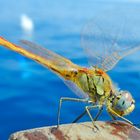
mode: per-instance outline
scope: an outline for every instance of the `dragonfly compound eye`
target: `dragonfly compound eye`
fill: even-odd
[[[134,101],[130,93],[126,91],[119,91],[122,93],[117,95],[116,96],[113,102],[114,108],[114,109],[118,111],[122,111],[128,113],[130,113],[134,108]]]

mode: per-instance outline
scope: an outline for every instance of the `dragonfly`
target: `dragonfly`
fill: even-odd
[[[74,92],[79,98],[62,97],[59,102],[57,122],[57,126],[59,128],[62,103],[65,101],[84,102],[89,104],[85,106],[85,112],[78,117],[75,122],[80,118],[86,113],[89,117],[94,127],[96,127],[95,123],[98,118],[102,112],[104,105],[108,113],[114,121],[117,117],[129,123],[134,124],[123,116],[130,114],[134,110],[135,106],[135,101],[132,96],[130,92],[126,90],[121,90],[117,88],[111,79],[107,72],[114,68],[119,61],[126,56],[139,50],[140,50],[140,46],[139,45],[128,47],[123,47],[116,43],[115,39],[111,41],[110,45],[102,45],[103,40],[99,40],[98,45],[90,38],[94,38],[93,33],[91,30],[92,25],[88,24],[84,29],[84,34],[81,41],[83,47],[87,53],[90,61],[90,67],[83,67],[73,63],[73,62],[68,59],[57,54],[39,45],[29,41],[25,40],[21,40],[23,45],[18,45],[14,44],[2,37],[0,37],[0,45],[5,47],[22,55],[33,60],[38,63],[52,71],[60,77],[70,89],[74,91]],[[91,114],[91,109],[98,109],[98,112],[94,118]],[[98,31],[96,35],[98,37]]]

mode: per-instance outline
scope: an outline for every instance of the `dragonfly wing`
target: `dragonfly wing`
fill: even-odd
[[[79,97],[82,98],[89,98],[88,94],[83,91],[75,84],[71,81],[67,80],[63,80],[66,85]]]
[[[89,61],[90,65],[99,67],[105,71],[108,71],[112,69],[119,61],[119,60],[128,55],[138,50],[140,50],[140,42],[137,41],[137,38],[134,37],[132,32],[130,33],[128,33],[128,29],[127,31],[124,25],[123,27],[124,24],[123,24],[119,26],[110,22],[104,22],[106,23],[100,22],[95,24],[95,23],[93,20],[89,22],[84,26],[81,36],[81,45],[85,51],[89,59]]]
[[[46,59],[51,64],[58,67],[59,68],[65,70],[71,70],[75,69],[75,71],[78,67],[79,66],[73,63],[69,60],[51,51],[32,42],[25,40],[21,40],[21,42],[23,45],[22,47],[28,51],[34,54],[36,54],[36,55]]]
[[[0,45],[4,46],[9,49],[14,51],[22,55],[27,57],[28,58],[32,59],[37,62],[47,67],[59,75],[61,79],[63,79],[70,89],[79,96],[82,97],[86,97],[86,94],[78,89],[75,84],[65,79],[65,74],[71,74],[71,72],[76,71],[81,68],[79,66],[73,63],[69,60],[51,51],[36,44],[29,41],[23,40],[22,41],[23,46],[18,46],[12,43],[1,37],[0,38]]]
[[[82,31],[81,38],[81,45],[86,53],[87,56],[89,61],[90,65],[95,66],[97,66],[101,68],[102,63],[104,55],[106,54],[104,53],[106,48],[104,41],[104,38],[102,30],[101,32],[102,28],[101,30],[98,26],[95,25],[93,21],[91,21],[85,25]]]
[[[66,72],[67,71],[77,71],[79,67],[71,62],[70,60],[64,59],[66,58],[59,56],[61,55],[55,54],[56,53],[50,51],[45,48],[40,47],[40,46],[28,41],[24,40],[22,40],[22,43],[26,45],[26,49],[27,49],[33,53],[37,54],[37,55],[41,56],[47,60],[51,61],[52,64],[56,67],[57,67],[57,71],[61,69],[62,70]],[[70,80],[66,80],[64,77],[60,77],[64,82],[75,94],[81,98],[88,98],[88,95],[85,93],[79,88],[71,81]]]
[[[135,52],[139,50],[140,50],[140,46],[136,46],[132,47],[123,47],[123,49],[121,49],[119,51],[119,49],[115,51],[109,56],[104,59],[102,63],[102,68],[105,70],[103,71],[108,71],[112,69],[119,61],[120,60],[126,56]],[[115,47],[117,44],[114,46]],[[121,46],[119,47],[121,48]]]

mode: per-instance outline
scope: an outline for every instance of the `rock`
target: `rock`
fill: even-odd
[[[135,127],[131,126],[131,125],[124,122],[119,121],[113,122],[102,122],[98,121],[99,122],[96,122],[97,129],[95,126],[94,129],[91,122],[89,122],[81,123],[60,125],[59,129],[55,129],[57,128],[54,126],[45,127],[32,129],[28,130],[20,131],[15,133],[10,136],[9,140],[113,140],[140,140],[140,130]]]

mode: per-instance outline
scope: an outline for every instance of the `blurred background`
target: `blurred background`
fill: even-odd
[[[92,19],[95,21],[95,25],[99,24],[103,27],[109,26],[111,30],[106,30],[106,32],[111,35],[114,28],[110,26],[113,23],[117,28],[121,27],[120,34],[126,34],[122,39],[130,45],[131,43],[139,45],[140,39],[140,0],[73,0],[69,1],[63,0],[33,0],[9,0],[0,0],[0,35],[13,42],[19,44],[19,39],[26,39],[37,43],[73,61],[73,62],[82,66],[88,66],[88,62],[86,56],[80,44],[81,32],[84,26]],[[32,61],[20,55],[1,47],[0,48],[0,113],[0,140],[7,140],[10,134],[16,131],[38,127],[53,125],[56,125],[57,121],[57,110],[60,97],[77,97],[72,91],[68,89],[61,79],[47,69]],[[118,65],[112,70],[108,72],[112,79],[121,89],[130,90],[136,101],[136,107],[133,113],[126,117],[128,119],[135,123],[139,123],[140,97],[140,88],[139,84],[140,78],[140,51],[131,55],[120,61]],[[69,103],[67,102],[63,104],[61,112],[61,123],[70,123],[83,111],[85,104],[79,103]],[[104,121],[111,120],[105,109],[99,119]],[[86,116],[79,121],[89,121],[88,116]],[[116,30],[113,34],[117,35],[120,33]],[[98,111],[96,110],[92,111],[93,115]],[[106,23],[111,23],[108,25],[104,24]]]

